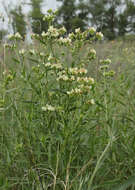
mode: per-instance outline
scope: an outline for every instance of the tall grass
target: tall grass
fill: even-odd
[[[134,58],[134,44],[126,44],[122,41],[106,42],[95,43],[95,39],[99,39],[102,35],[91,28],[82,33],[79,29],[73,34],[66,38],[60,38],[65,32],[65,28],[57,29],[50,27],[48,33],[44,33],[40,36],[36,35],[32,35],[33,39],[33,44],[29,47],[21,42],[21,37],[17,34],[10,37],[11,43],[7,44],[2,47],[1,77],[0,110],[0,190],[7,190],[91,190],[134,189],[134,182],[135,140],[134,133],[135,119],[134,115],[135,109],[134,80],[134,69],[135,65]],[[87,36],[90,32],[92,38],[88,39]]]

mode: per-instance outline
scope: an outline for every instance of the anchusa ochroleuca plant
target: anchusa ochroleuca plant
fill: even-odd
[[[85,159],[90,163],[91,156],[89,142],[92,143],[90,138],[92,127],[95,121],[90,118],[90,113],[95,116],[96,102],[95,93],[96,95],[96,80],[90,74],[88,67],[96,58],[96,50],[92,46],[93,41],[102,40],[104,34],[97,32],[94,27],[87,28],[83,33],[78,27],[75,31],[68,34],[65,27],[57,28],[53,25],[54,18],[56,13],[49,10],[47,15],[43,19],[48,22],[48,30],[41,33],[41,35],[37,34],[31,34],[32,44],[22,48],[22,38],[19,33],[8,36],[9,43],[5,44],[5,51],[9,51],[13,58],[13,63],[8,71],[5,66],[3,70],[4,82],[4,89],[0,104],[4,106],[3,99],[7,98],[9,92],[12,97],[7,101],[11,102],[11,112],[12,118],[16,118],[15,126],[19,126],[20,139],[18,139],[19,145],[15,147],[13,151],[17,150],[15,154],[15,158],[19,155],[25,158],[24,164],[27,168],[22,178],[25,182],[26,186],[32,188],[36,185],[42,189],[60,189],[59,184],[66,190],[72,189],[75,180],[82,174],[78,172],[80,169],[72,166],[74,163],[78,163],[81,168],[86,164]],[[114,74],[110,71],[107,71],[111,60],[107,59],[102,61],[99,70],[103,72],[103,76],[109,76]],[[90,188],[94,176],[96,172],[94,172],[89,183],[88,175],[84,181]],[[24,131],[24,137],[21,136],[22,131]],[[18,181],[21,185],[24,182]],[[89,168],[92,174],[92,168]],[[44,172],[42,169],[44,164]],[[29,180],[33,181],[30,184]],[[80,187],[76,186],[77,190]],[[18,46],[18,40],[19,42],[19,49]],[[22,188],[24,189],[25,184]]]

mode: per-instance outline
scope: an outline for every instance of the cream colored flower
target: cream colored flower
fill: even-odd
[[[90,27],[89,30],[90,34],[93,35],[95,34],[96,30],[94,27]]]
[[[62,34],[66,33],[66,29],[63,25],[63,27],[59,29],[59,33]]]
[[[14,38],[14,35],[13,34],[10,34],[6,37],[10,40]]]
[[[90,77],[77,77],[77,82],[82,82],[87,83],[94,84],[94,79]]]
[[[93,104],[94,106],[95,102],[94,99],[92,99],[90,100],[91,104]]]
[[[66,81],[70,80],[69,79],[67,75],[60,75],[57,79],[57,81],[61,80]]]
[[[22,37],[19,32],[18,32],[14,35],[16,39],[20,39],[21,41]]]
[[[88,72],[87,69],[83,68],[81,68],[77,71],[81,74],[86,74]]]
[[[54,107],[50,105],[46,104],[46,106],[42,107],[42,110],[45,111],[55,111],[56,110],[55,107]]]
[[[83,68],[79,68],[75,67],[76,68],[69,68],[69,73],[74,74],[72,75],[82,74],[86,74],[87,73],[87,69]]]
[[[23,56],[25,54],[25,50],[23,49],[21,50],[19,50],[19,54]]]
[[[64,45],[68,45],[71,44],[72,41],[71,40],[68,36],[67,38],[60,37],[58,40],[59,43]]]
[[[80,33],[80,31],[81,33],[80,28],[76,28],[78,29],[75,29],[75,33]]]
[[[51,67],[51,63],[50,62],[46,62],[48,63],[44,64],[45,67]]]
[[[59,63],[55,63],[57,64],[53,64],[52,63],[51,68],[61,69],[62,67],[63,66]]]
[[[34,49],[30,49],[29,52],[31,55],[35,55],[36,53]]]
[[[67,91],[67,94],[70,95],[74,95],[77,94],[75,95],[80,94],[82,93],[82,90],[79,88],[75,88],[70,91]]]
[[[96,35],[97,39],[102,40],[103,36],[104,35],[100,32],[97,32]]]

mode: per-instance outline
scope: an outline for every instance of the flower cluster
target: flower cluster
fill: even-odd
[[[91,49],[88,53],[88,56],[89,60],[92,60],[96,58],[96,53],[95,49]]]
[[[101,60],[100,59],[100,64],[102,64],[106,65],[111,64],[111,61],[108,57],[107,59]]]
[[[73,32],[68,34],[68,38],[72,40],[75,38],[75,34]]]
[[[46,106],[42,107],[42,111],[55,111],[57,109],[51,105],[46,104]]]
[[[115,71],[111,70],[107,72],[103,72],[103,76],[108,77],[113,77],[115,75]]]
[[[16,48],[16,44],[11,44],[5,43],[4,46],[6,48],[8,48],[12,50]]]
[[[58,39],[58,43],[61,45],[71,45],[72,40],[68,37],[66,38],[61,37]]]
[[[100,67],[100,71],[101,71],[103,76],[109,78],[109,77],[113,77],[115,73],[113,70],[109,70],[109,66],[111,63],[111,61],[108,57],[107,59],[101,60],[100,61],[101,66]]]
[[[43,17],[43,21],[45,21],[49,23],[52,23],[53,22],[56,15],[58,11],[56,11],[58,10],[54,11],[51,9],[50,8],[47,12],[47,14]]]
[[[30,49],[29,52],[30,55],[36,55],[36,53],[34,49]]]
[[[80,31],[81,33],[80,28],[76,28],[78,29],[75,29],[75,33],[80,33]]]
[[[45,56],[46,55],[42,52],[39,52],[39,54],[40,58],[44,58]]]
[[[83,91],[79,88],[75,88],[70,91],[67,91],[67,94],[70,95],[75,95],[83,93],[81,92]]]
[[[87,72],[87,69],[83,68],[79,68],[75,67],[73,68],[69,68],[69,71],[68,72],[73,75],[84,74],[88,73]]]
[[[57,81],[61,80],[65,81],[69,81],[70,80],[68,76],[66,74],[58,73],[58,76]]]
[[[48,29],[48,32],[46,34],[49,36],[57,38],[59,36],[59,32],[58,32],[57,28],[55,28],[52,26],[51,25]],[[42,36],[43,36],[43,35],[42,34]]]
[[[88,29],[83,32],[81,32],[80,28],[75,29],[75,33],[71,32],[73,33],[69,33],[68,37],[72,40],[79,40],[79,42],[82,42],[88,40],[92,40],[96,39],[101,40],[103,39],[103,34],[100,32],[96,32],[96,29],[93,27],[89,27]]]
[[[46,62],[48,63],[43,63],[44,66],[49,68],[52,69],[62,69],[62,67],[61,63],[54,63]]]
[[[98,40],[102,40],[103,38],[103,34],[101,32],[97,32],[96,35],[96,37]]]
[[[10,40],[22,40],[22,36],[17,32],[16,34],[9,34],[7,38]]]
[[[46,32],[43,31],[41,35],[43,39],[50,38],[55,38],[55,39],[59,37],[59,36],[64,34],[65,32],[66,34],[66,29],[63,27],[59,29],[52,27],[54,26],[49,26],[48,31]]]
[[[70,95],[81,95],[81,94],[89,92],[92,88],[92,86],[84,85],[86,84],[80,84],[82,85],[78,85],[78,86],[74,88],[69,91],[67,91],[67,94]]]
[[[65,27],[62,27],[58,30],[60,35],[63,35],[67,32]]]
[[[109,64],[111,64],[111,60],[107,58],[108,59],[100,60],[101,67],[100,65],[100,70],[103,70],[104,71],[109,69]]]
[[[95,103],[95,100],[93,99],[90,100],[89,101],[88,99],[87,104],[92,105],[96,104]]]
[[[86,84],[92,84],[90,85],[94,84],[94,79],[90,77],[77,77],[77,82],[83,83],[82,82]]]
[[[88,28],[89,33],[92,35],[94,35],[96,31],[97,30],[93,27],[89,27],[91,28]]]
[[[23,55],[27,52],[23,49],[21,49],[20,51],[19,49],[19,53],[21,56],[25,56]]]
[[[107,65],[103,65],[99,67],[101,68],[99,69],[104,70],[106,70],[110,67]]]
[[[80,31],[80,28],[78,28],[77,30],[76,28],[74,35],[73,33],[69,34],[69,37],[77,41],[79,42],[77,43],[84,42],[86,40],[88,33],[87,31],[83,32]]]
[[[39,34],[32,33],[31,35],[31,39],[35,39],[39,40],[40,38]]]

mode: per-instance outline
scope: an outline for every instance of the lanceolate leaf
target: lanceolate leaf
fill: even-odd
[[[118,185],[111,189],[112,190],[128,190],[126,189],[132,185],[135,185],[135,176],[131,176],[128,180],[124,181],[121,185]]]

